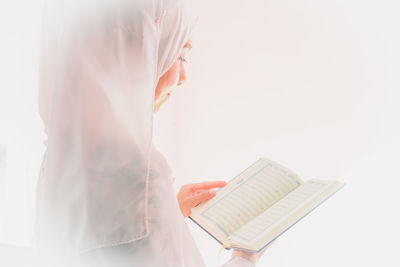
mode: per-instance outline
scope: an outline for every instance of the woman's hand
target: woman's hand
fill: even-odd
[[[271,243],[259,252],[258,253],[252,252],[247,252],[240,250],[234,249],[232,253],[232,257],[234,257],[236,256],[244,258],[251,262],[254,266],[256,265],[259,259],[260,259],[267,249],[272,243]]]
[[[186,184],[182,186],[177,195],[177,199],[179,204],[180,209],[184,217],[188,217],[191,213],[191,209],[199,204],[199,203],[204,202],[209,200],[215,196],[216,192],[213,188],[217,188],[224,187],[227,183],[224,181],[215,181],[211,182],[205,182],[190,184]]]

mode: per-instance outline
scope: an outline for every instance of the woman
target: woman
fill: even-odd
[[[185,78],[183,65],[185,54],[191,46],[189,41],[196,18],[189,1],[185,0],[84,0],[59,0],[48,3],[44,9],[40,67],[40,114],[44,121],[47,136],[46,149],[38,185],[36,228],[37,244],[47,261],[51,254],[51,266],[60,264],[86,266],[205,266],[184,221],[184,216],[188,216],[192,207],[213,197],[215,193],[210,189],[225,186],[223,181],[186,185],[181,189],[176,199],[173,190],[171,172],[165,159],[152,144],[152,133],[153,115],[168,98],[172,87],[182,84]],[[249,266],[255,263],[260,255],[235,251],[233,259],[225,266]]]

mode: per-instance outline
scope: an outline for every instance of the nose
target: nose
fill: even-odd
[[[184,84],[185,80],[186,80],[186,76],[184,66],[185,65],[181,64],[180,65],[179,79],[177,85],[181,85]]]

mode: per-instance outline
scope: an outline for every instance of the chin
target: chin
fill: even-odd
[[[161,99],[162,100],[156,101],[156,102],[154,106],[154,112],[157,112],[164,103],[169,99],[170,95],[169,92],[166,96]]]
[[[154,106],[154,113],[157,113],[160,109],[163,104],[164,103],[156,103]]]

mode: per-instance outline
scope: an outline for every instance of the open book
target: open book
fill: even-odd
[[[189,218],[206,231],[227,249],[234,248],[258,253],[262,249],[342,187],[345,185],[337,181],[332,181],[312,179],[305,182],[290,170],[266,158],[261,158],[237,176],[230,180],[226,186],[218,190],[214,198],[193,208]]]

